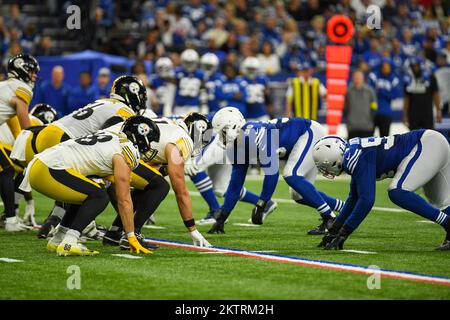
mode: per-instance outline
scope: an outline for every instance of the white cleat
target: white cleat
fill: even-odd
[[[27,231],[33,229],[23,223],[16,217],[9,217],[11,218],[6,218],[5,225],[5,230],[9,232],[14,232]]]

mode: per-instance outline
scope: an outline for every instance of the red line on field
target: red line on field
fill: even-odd
[[[381,277],[427,283],[450,286],[450,278],[445,278],[404,272],[400,271],[379,269],[380,270],[370,269],[363,266],[340,264],[332,262],[311,260],[302,258],[265,254],[248,251],[222,248],[204,248],[177,242],[172,242],[165,240],[160,240],[151,238],[147,238],[146,240],[160,245],[165,246],[196,251],[213,252],[221,252],[228,255],[253,259],[267,261],[306,266],[328,270],[339,271],[357,274],[371,275],[378,273]]]

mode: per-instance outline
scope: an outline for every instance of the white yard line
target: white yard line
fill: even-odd
[[[373,206],[373,210],[387,212],[401,213],[402,212],[407,212],[409,211],[399,208],[379,207],[375,206],[374,208]],[[277,202],[280,203],[296,204],[296,202],[290,199],[280,198],[273,198],[271,199]],[[193,196],[198,197],[202,195],[199,192],[195,191],[190,191],[190,195]],[[174,195],[174,193],[171,189],[170,194],[173,195]]]
[[[366,251],[360,250],[350,250],[345,249],[340,251],[352,253],[363,254],[377,254],[377,252]]]
[[[0,258],[0,261],[11,263],[18,262],[25,262],[22,260],[15,259],[9,258]]]
[[[435,222],[427,220],[420,220],[415,222],[420,223],[436,224],[435,223]]]
[[[143,228],[150,229],[166,229],[166,227],[154,225],[144,225]]]
[[[129,259],[142,259],[142,257],[129,254],[112,254],[112,256],[113,256]]]
[[[260,225],[251,224],[249,223],[234,223],[232,224],[236,226],[247,227],[260,227]]]

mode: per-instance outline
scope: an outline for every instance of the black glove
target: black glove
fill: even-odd
[[[162,176],[167,176],[168,174],[168,165],[163,165],[159,168],[159,172],[160,172]]]
[[[326,245],[325,250],[333,250],[331,249],[338,250],[342,250],[343,248],[344,243],[347,239],[353,230],[344,225],[340,230],[336,237],[329,243]]]
[[[225,222],[227,219],[229,215],[230,214],[225,212],[221,209],[220,209],[215,217],[216,221],[209,231],[206,233],[211,234],[217,233],[218,234],[223,234],[225,233],[224,228]]]
[[[262,200],[259,200],[256,205],[252,210],[252,215],[251,219],[253,224],[258,225],[262,225],[263,223],[263,215],[266,204],[266,202]]]
[[[343,224],[336,220],[334,220],[333,225],[332,223],[331,227],[327,228],[328,230],[324,237],[323,237],[321,242],[319,243],[318,247],[322,247],[324,248],[328,246],[337,236]]]

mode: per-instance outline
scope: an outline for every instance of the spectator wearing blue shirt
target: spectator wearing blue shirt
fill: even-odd
[[[392,69],[392,63],[390,59],[384,58],[378,69],[370,73],[369,78],[369,83],[373,88],[377,96],[377,102],[378,108],[375,117],[375,127],[378,127],[381,136],[389,136],[390,127],[392,120],[392,116],[391,101],[400,95],[400,81],[397,75],[395,75]]]
[[[223,67],[225,78],[221,90],[221,96],[223,100],[221,103],[221,107],[227,107],[225,106],[233,107],[237,108],[242,114],[246,114],[245,101],[245,88],[239,85],[239,81],[236,78],[238,72],[232,64],[228,63]]]
[[[374,37],[370,40],[369,50],[368,50],[363,54],[363,58],[368,64],[372,69],[376,66],[381,62],[382,56],[379,49],[379,42],[378,38]]]
[[[105,67],[100,69],[98,74],[97,81],[92,87],[95,92],[95,99],[97,99],[109,97],[111,89],[110,78],[110,70]]]
[[[69,95],[68,102],[68,112],[70,113],[92,102],[96,99],[96,94],[95,90],[91,87],[91,76],[89,72],[85,71],[80,73],[80,85],[73,89]]]
[[[67,105],[68,101],[68,97],[70,93],[70,86],[64,83],[64,68],[58,65],[52,68],[51,80],[47,80],[43,81],[41,85],[35,91],[35,95],[33,99],[32,105],[39,103],[45,103],[50,105],[54,107],[60,116],[66,115],[68,112]]]

